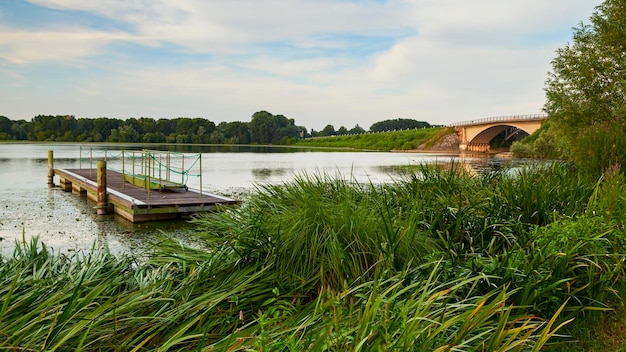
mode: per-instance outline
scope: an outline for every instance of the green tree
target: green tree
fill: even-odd
[[[251,135],[249,123],[245,122],[236,121],[232,122],[223,122],[218,125],[217,128],[223,135],[223,142],[229,144],[249,144],[251,140]]]
[[[329,136],[336,135],[336,132],[334,126],[330,125],[326,125],[320,132],[320,135],[325,136]]]
[[[375,132],[391,131],[398,130],[402,130],[420,128],[426,128],[430,127],[430,124],[426,122],[409,119],[403,119],[400,118],[392,120],[386,120],[374,123],[370,128],[370,131]]]
[[[12,132],[12,124],[11,120],[4,116],[0,116],[0,139],[3,140],[8,140],[13,139]]]
[[[91,135],[91,141],[98,142],[106,141],[109,137],[113,129],[117,129],[120,131],[120,135],[122,135],[121,122],[120,120],[107,118],[105,117],[96,118],[93,122],[93,129],[89,132]]]
[[[590,18],[590,24],[581,24],[574,29],[572,42],[558,50],[546,83],[546,102],[544,109],[548,112],[551,125],[559,133],[550,133],[564,139],[569,152],[569,156],[580,168],[597,173],[624,163],[624,155],[626,148],[626,54],[626,0],[606,0],[597,7]],[[607,139],[606,133],[613,135]]]
[[[356,124],[354,128],[353,128],[348,132],[351,134],[361,134],[366,132],[365,129],[364,129],[357,124]]]
[[[175,132],[176,128],[176,123],[174,120],[168,119],[159,119],[157,122],[157,131],[162,133],[167,136]]]
[[[252,137],[251,142],[259,144],[271,144],[274,139],[274,137],[279,126],[278,122],[275,116],[270,113],[266,111],[260,111],[253,114],[250,124],[251,133]]]
[[[24,120],[20,120],[13,123],[11,129],[12,134],[16,140],[27,140],[29,135],[30,134],[32,129],[32,125],[28,122]]]

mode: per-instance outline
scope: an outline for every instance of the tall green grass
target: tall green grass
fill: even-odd
[[[400,131],[394,131],[374,133],[369,133],[353,135],[335,136],[312,138],[299,140],[296,145],[301,146],[305,146],[335,148],[347,148],[384,151],[399,150],[412,150],[416,149],[422,144],[440,136],[442,131],[453,132],[446,129],[440,128],[429,128],[427,129],[419,129]]]
[[[565,165],[557,164],[529,169],[497,171],[474,177],[455,164],[448,167],[421,166],[393,184],[361,184],[339,176],[305,174],[293,181],[279,186],[261,185],[240,207],[194,218],[202,248],[191,248],[164,238],[150,253],[135,257],[113,256],[104,251],[66,254],[54,253],[35,240],[18,244],[12,256],[0,260],[0,348],[11,350],[238,351],[369,351],[374,350],[455,351],[460,350],[535,351],[572,338],[565,336],[570,322],[609,308],[619,297],[625,276],[624,236],[625,182],[618,172],[590,182]]]

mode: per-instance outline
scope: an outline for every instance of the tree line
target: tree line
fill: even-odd
[[[121,119],[103,117],[95,118],[77,118],[71,115],[37,115],[31,121],[21,120],[12,120],[0,115],[0,140],[39,141],[80,142],[157,143],[198,144],[263,144],[284,145],[293,144],[299,139],[313,137],[355,134],[368,132],[358,125],[351,129],[342,126],[336,130],[331,124],[318,131],[312,129],[308,131],[306,127],[297,125],[295,121],[282,115],[275,115],[265,111],[259,111],[253,114],[249,122],[240,121],[215,123],[205,118],[189,118],[185,117],[156,120],[148,117]],[[372,125],[370,132],[430,127],[429,123],[406,119],[397,119],[378,122]]]

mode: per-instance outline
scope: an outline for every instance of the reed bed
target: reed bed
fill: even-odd
[[[145,256],[112,256],[105,250],[68,254],[55,253],[36,240],[18,244],[12,256],[0,260],[0,348],[6,350],[241,351],[377,351],[400,350],[427,351],[535,351],[571,341],[566,329],[574,319],[583,320],[621,300],[625,271],[625,176],[613,172],[591,183],[566,165],[556,164],[513,172],[495,170],[482,176],[471,176],[455,165],[448,168],[421,166],[391,185],[361,184],[337,176],[305,174],[293,181],[279,186],[260,185],[240,207],[194,218],[202,248],[190,248],[165,237]]]

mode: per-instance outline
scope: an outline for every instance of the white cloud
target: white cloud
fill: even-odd
[[[132,39],[126,34],[87,30],[82,28],[72,29],[68,28],[60,31],[47,30],[39,31],[22,31],[0,26],[0,32],[4,33],[0,37],[0,58],[15,64],[26,64],[36,62],[46,62],[53,61],[60,62],[95,55],[103,51],[103,46],[111,42]]]
[[[402,117],[424,119],[432,123],[444,123],[496,115],[536,113],[543,104],[543,83],[555,50],[571,38],[571,28],[590,16],[594,4],[588,0],[472,0],[404,0],[381,2],[355,2],[324,0],[242,0],[220,1],[183,0],[30,0],[36,4],[56,9],[84,12],[123,24],[112,28],[126,28],[126,32],[73,26],[62,23],[47,24],[35,29],[0,28],[0,58],[20,67],[14,74],[27,71],[31,63],[58,65],[77,60],[86,63],[76,73],[77,84],[65,94],[42,97],[29,106],[13,105],[7,113],[25,111],[16,116],[61,112],[79,116],[150,117],[204,116],[215,121],[246,120],[256,111],[263,109],[295,119],[299,124],[318,129],[330,124],[351,128],[357,123],[366,128],[382,119]],[[358,54],[351,52],[362,43],[352,36],[387,37],[386,43]],[[133,47],[155,49],[149,57],[134,57]],[[170,55],[173,46],[180,60],[162,60],[157,54]],[[116,43],[131,44],[128,52],[118,53]],[[108,67],[107,77],[92,73],[98,67]],[[28,84],[28,78],[21,78],[21,85]],[[91,68],[89,77],[79,77]]]

